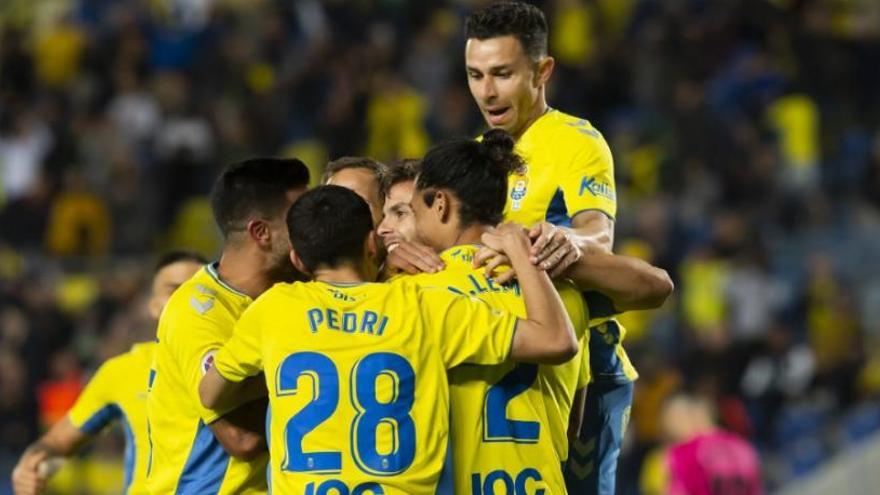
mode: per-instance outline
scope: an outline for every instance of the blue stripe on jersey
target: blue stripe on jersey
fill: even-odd
[[[568,215],[568,213],[564,198],[563,192],[561,188],[557,188],[557,190],[549,204],[545,216],[546,221],[554,225],[566,227],[571,227],[571,219]]]
[[[133,479],[136,457],[136,446],[130,422],[123,412],[121,416],[121,421],[125,436],[126,442],[124,458],[124,485],[123,494],[127,494]]]
[[[121,409],[115,404],[108,404],[108,405],[100,409],[87,420],[79,429],[84,433],[89,435],[93,435],[97,433],[113,420],[119,418],[122,414]]]
[[[147,418],[147,429],[148,447],[149,451],[148,456],[148,463],[146,472],[147,478],[150,475],[152,466],[153,447],[152,440],[151,426],[150,425],[149,418]]]
[[[215,437],[209,427],[200,421],[193,444],[193,446],[177,485],[176,494],[194,494],[205,495],[218,493],[225,475],[229,461],[229,456]]]
[[[622,313],[615,308],[612,299],[597,291],[587,291],[582,294],[585,301],[589,309],[589,317],[592,319],[609,317]]]
[[[602,384],[624,384],[632,381],[626,375],[623,368],[623,363],[616,354],[616,347],[620,342],[620,327],[614,319],[590,328],[591,333],[589,345],[590,356],[589,357],[593,383]]]
[[[271,403],[267,407],[265,426],[265,437],[268,451],[271,452],[270,442],[270,438],[271,412]],[[266,468],[266,474],[268,490],[268,495],[271,495],[272,491],[272,459],[270,458]]]

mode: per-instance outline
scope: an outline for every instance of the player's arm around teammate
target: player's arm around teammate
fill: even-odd
[[[534,266],[529,260],[530,242],[522,228],[515,224],[503,224],[492,232],[484,233],[481,239],[486,246],[504,253],[510,258],[513,269],[518,271],[518,277],[523,293],[528,319],[519,322],[514,338],[511,351],[511,358],[520,361],[555,364],[564,363],[576,355],[578,350],[578,343],[576,335],[560,297],[546,273]]]

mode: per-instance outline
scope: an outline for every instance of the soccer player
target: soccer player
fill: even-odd
[[[372,218],[375,226],[382,220],[382,197],[380,189],[382,177],[387,167],[382,163],[367,157],[343,157],[328,163],[322,177],[321,184],[328,185],[336,185],[347,188],[355,192],[365,200],[370,207]]]
[[[668,472],[667,494],[672,495],[720,495],[727,494],[760,495],[764,493],[761,477],[760,460],[754,448],[742,438],[717,428],[712,419],[712,407],[705,399],[687,394],[678,394],[667,400],[661,413],[661,423],[665,435],[672,444],[665,453]]]
[[[148,455],[146,396],[148,376],[156,345],[153,341],[134,344],[130,351],[110,359],[100,366],[66,417],[57,423],[36,442],[26,449],[13,472],[12,480],[15,493],[21,495],[42,493],[49,475],[40,467],[43,462],[53,463],[60,457],[69,456],[79,450],[107,426],[117,419],[122,423],[126,438],[125,457],[125,481],[123,492],[131,495],[147,493],[145,481]],[[151,317],[157,321],[171,293],[197,271],[206,261],[200,254],[184,251],[173,251],[162,256],[157,263],[154,273],[148,307]]]
[[[549,107],[546,100],[546,87],[554,68],[554,60],[547,52],[548,27],[543,14],[537,7],[521,2],[505,1],[495,3],[469,16],[466,22],[465,62],[469,88],[487,124],[507,131],[517,139],[517,152],[525,159],[526,167],[510,176],[504,218],[527,226],[534,241],[531,253],[533,261],[556,277],[569,277],[586,291],[577,266],[584,261],[583,252],[610,252],[613,242],[616,197],[611,152],[603,137],[588,121]],[[637,375],[621,345],[625,331],[611,316],[625,308],[612,304],[597,293],[589,293],[588,300],[594,333],[590,341],[592,380],[589,388],[581,441],[575,442],[568,468],[570,481],[569,490],[574,493],[612,495],[615,491],[616,466],[632,400],[633,382]],[[663,271],[655,298],[646,300],[641,309],[660,306],[672,290],[672,283]]]
[[[220,260],[203,268],[172,295],[159,321],[158,342],[147,402],[149,431],[152,452],[147,481],[149,491],[154,494],[249,493],[266,491],[266,446],[263,432],[266,412],[265,387],[253,387],[238,409],[202,408],[198,395],[198,383],[212,361],[214,352],[231,336],[234,323],[255,298],[277,282],[294,280],[296,273],[288,259],[289,245],[285,215],[291,203],[305,191],[308,183],[308,169],[296,159],[251,159],[227,167],[217,180],[211,194],[213,213],[225,240]]]
[[[504,227],[482,236],[482,242],[506,253],[518,273],[528,319],[492,309],[483,302],[442,289],[420,289],[407,280],[387,284],[366,282],[374,279],[380,265],[378,244],[367,204],[352,191],[336,186],[324,186],[308,192],[292,206],[288,216],[293,264],[314,278],[314,282],[276,285],[251,306],[239,321],[232,339],[215,355],[214,365],[202,381],[201,396],[204,404],[215,408],[239,394],[237,383],[263,372],[270,397],[271,484],[275,493],[433,494],[442,465],[448,431],[448,389],[445,370],[462,363],[493,364],[511,360],[560,363],[574,357],[579,346],[561,302],[546,274],[532,266],[528,259],[529,241],[520,227]]]
[[[420,160],[406,159],[389,165],[383,173],[380,194],[384,197],[382,215],[382,219],[376,232],[382,238],[385,248],[390,252],[394,251],[402,241],[413,241],[416,237],[415,223],[412,216],[412,209],[410,204],[414,182],[420,167]]]
[[[589,379],[589,362],[585,351],[582,359],[556,366],[538,366],[506,364],[489,367],[461,367],[450,371],[453,452],[456,493],[486,493],[495,482],[511,486],[531,477],[534,489],[543,488],[549,493],[565,493],[561,467],[568,455],[567,430],[573,405],[583,405],[572,399],[576,389],[582,390]],[[519,314],[524,310],[517,285],[503,286],[494,282],[482,268],[474,268],[473,263],[481,234],[492,229],[503,216],[509,172],[521,166],[521,159],[512,152],[514,141],[504,131],[492,130],[481,141],[457,140],[434,148],[424,158],[415,182],[416,171],[390,167],[386,177],[385,217],[379,229],[388,244],[394,241],[411,241],[417,230],[419,239],[439,252],[447,268],[437,273],[412,276],[419,285],[444,287],[453,292],[473,294],[493,307]],[[591,255],[588,276],[592,276],[597,289],[613,294],[640,293],[643,279],[651,276],[655,269],[643,261],[610,255]],[[580,294],[570,283],[558,283],[557,287],[583,345],[589,339],[587,312]],[[571,425],[572,435],[577,429],[582,412],[579,407]],[[399,208],[405,201],[411,204],[411,210]],[[510,392],[499,402],[503,390]]]

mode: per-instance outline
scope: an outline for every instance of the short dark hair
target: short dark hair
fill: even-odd
[[[531,59],[536,61],[540,58],[547,55],[548,39],[548,27],[546,19],[542,11],[536,6],[517,1],[501,1],[492,4],[468,16],[465,23],[465,37],[482,40],[509,35],[514,37],[521,43],[523,50]]]
[[[154,273],[157,273],[166,267],[177,262],[186,261],[201,264],[207,264],[209,260],[199,253],[194,251],[180,249],[182,250],[174,250],[166,252],[160,255],[155,265]]]
[[[488,225],[495,225],[502,221],[504,208],[507,197],[508,178],[511,173],[523,166],[523,161],[513,150],[515,141],[506,131],[494,129],[484,134],[482,142],[465,139],[457,139],[438,146],[430,150],[423,159],[415,187],[422,192],[425,202],[430,206],[433,202],[433,192],[439,189],[450,190],[460,202],[460,221],[464,227],[476,222]]]
[[[381,185],[381,193],[383,197],[387,196],[391,188],[396,185],[403,182],[415,180],[420,168],[421,159],[402,159],[392,163],[386,168]]]
[[[331,185],[317,187],[303,194],[292,206],[287,215],[287,223],[291,245],[309,273],[321,266],[334,267],[345,261],[359,261],[363,255],[363,248],[366,237],[373,228],[372,216],[368,205],[359,195],[344,187]]]
[[[321,180],[321,184],[326,184],[332,175],[346,169],[355,168],[360,168],[369,170],[374,174],[380,185],[382,182],[386,167],[383,163],[368,157],[346,156],[329,162],[326,166]]]
[[[234,231],[244,229],[248,221],[254,216],[273,217],[287,205],[287,192],[292,188],[307,187],[309,180],[309,170],[303,162],[294,158],[257,158],[247,160],[230,165],[223,171],[214,184],[211,194],[212,209],[217,224],[226,239]]]

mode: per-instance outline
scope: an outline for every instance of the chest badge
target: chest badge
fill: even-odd
[[[526,195],[528,190],[528,184],[529,180],[527,175],[527,169],[518,173],[511,177],[512,185],[510,192],[511,206],[512,211],[516,211],[520,210],[522,206],[522,202]]]

